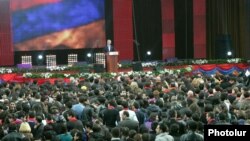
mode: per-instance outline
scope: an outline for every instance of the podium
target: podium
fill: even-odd
[[[118,72],[118,57],[119,53],[116,51],[112,52],[107,52],[106,55],[106,71],[109,72]]]

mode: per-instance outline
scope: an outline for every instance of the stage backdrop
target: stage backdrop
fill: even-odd
[[[66,49],[70,49],[93,48],[104,47],[106,38],[105,35],[105,0],[11,0],[12,26],[14,49],[16,51],[46,50]]]

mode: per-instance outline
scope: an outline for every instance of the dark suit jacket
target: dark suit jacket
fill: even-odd
[[[138,131],[139,125],[139,123],[135,121],[128,118],[124,120],[120,122],[119,122],[118,126],[121,127],[127,127],[131,130],[135,130]]]
[[[111,45],[110,51],[109,50],[107,45],[104,49],[104,52],[110,52],[114,51],[115,51],[113,46]]]

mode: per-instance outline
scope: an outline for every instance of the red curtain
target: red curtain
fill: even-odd
[[[206,0],[193,0],[193,20],[194,40],[194,58],[206,58]]]
[[[176,57],[175,56],[175,38],[174,21],[174,0],[161,0],[162,19],[162,54],[163,59],[170,58]]]
[[[0,66],[9,66],[14,65],[14,55],[12,42],[11,25],[11,21],[10,4],[10,0],[1,0],[0,3],[0,18],[1,16],[0,25]]]
[[[133,4],[132,0],[113,0],[113,19],[114,41],[114,45],[117,51],[119,51],[119,60],[133,60],[134,55],[133,46],[133,19],[132,8]]]

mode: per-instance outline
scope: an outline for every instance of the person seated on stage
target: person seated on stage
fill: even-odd
[[[113,45],[112,46],[112,42],[109,38],[107,41],[107,44],[105,48],[104,47],[104,52],[110,52],[115,51]]]

